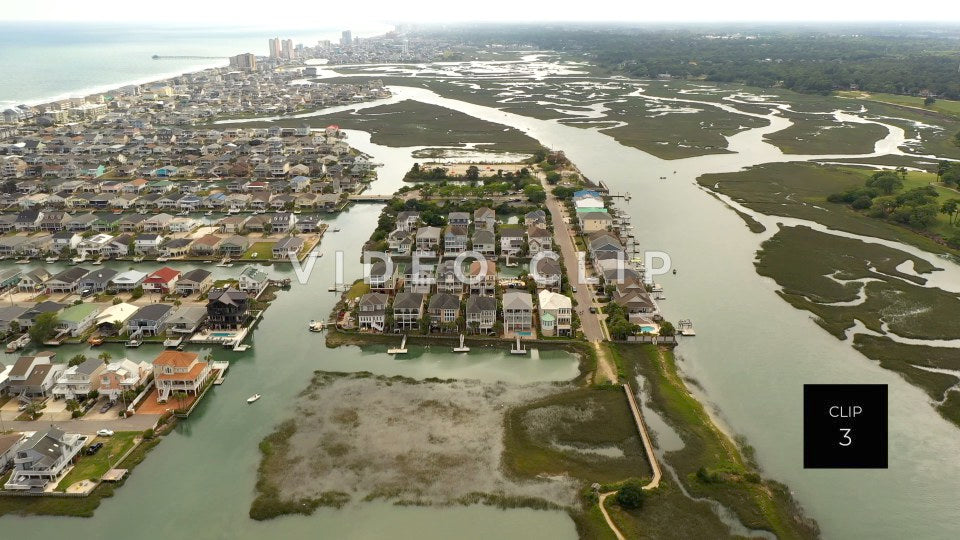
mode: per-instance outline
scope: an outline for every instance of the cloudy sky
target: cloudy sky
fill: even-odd
[[[225,2],[206,0],[164,0],[160,2],[135,2],[128,0],[4,0],[0,20],[11,21],[33,20],[52,21],[167,23],[194,25],[236,25],[285,28],[355,24],[366,22],[521,21],[761,21],[765,20],[788,21],[959,21],[960,13],[955,0],[928,0],[910,9],[901,2],[885,0],[806,0],[801,3],[764,0],[735,0],[724,2],[713,0],[687,0],[683,2],[640,2],[636,0],[596,0],[589,2],[562,0],[485,0],[481,2],[452,2],[448,0],[367,0],[363,2],[323,2],[319,0],[281,0],[276,2],[243,0]]]

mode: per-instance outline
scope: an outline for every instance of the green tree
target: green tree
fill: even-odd
[[[660,325],[660,329],[659,334],[663,336],[673,336],[676,334],[676,330],[674,326],[671,322],[667,321],[663,321]]]
[[[57,314],[53,312],[39,314],[29,331],[29,335],[32,342],[37,345],[41,345],[54,335],[55,329],[59,322]]]
[[[879,190],[884,194],[889,195],[903,188],[903,180],[898,174],[890,171],[882,171],[872,175],[870,179],[866,182],[867,187],[871,187]]]
[[[144,293],[143,287],[141,286],[137,286],[139,287],[134,288],[131,294],[131,300],[136,300],[142,297]]]
[[[108,364],[113,356],[108,352],[106,351],[102,351],[98,356],[98,358],[102,360],[104,364]]]
[[[617,503],[622,507],[629,510],[633,510],[641,508],[645,498],[645,494],[641,486],[635,482],[629,482],[618,490],[616,496]]]
[[[68,367],[76,366],[83,363],[86,359],[85,355],[81,354],[77,354],[70,359],[68,363]]]
[[[936,102],[935,98],[931,96],[927,96],[924,100],[924,107],[928,107],[932,105]]]
[[[958,131],[955,135],[953,139],[953,144],[956,146],[960,147],[960,131]]]
[[[535,184],[529,184],[523,189],[524,193],[530,202],[537,204],[543,203],[546,199],[546,194],[542,186]]]
[[[472,165],[467,168],[465,176],[467,180],[475,181],[479,179],[480,175],[480,171],[478,167],[474,165]]]

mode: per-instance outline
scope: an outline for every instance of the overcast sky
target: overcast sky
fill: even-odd
[[[641,2],[637,0],[596,0],[588,2],[563,0],[486,0],[479,2],[460,2],[448,0],[367,0],[360,2],[326,2],[319,0],[232,0],[222,1],[200,0],[162,0],[158,2],[139,2],[128,0],[3,0],[0,10],[0,20],[78,21],[93,22],[177,23],[200,26],[220,25],[287,28],[343,26],[365,22],[393,23],[400,22],[513,21],[519,22],[546,21],[803,21],[960,21],[960,9],[956,0],[929,0],[912,5],[886,0],[805,0],[801,3],[772,0],[735,0],[724,2],[713,0],[686,0],[682,2]]]

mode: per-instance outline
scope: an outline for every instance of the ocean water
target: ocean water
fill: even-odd
[[[321,39],[338,40],[341,29],[328,24],[313,30],[300,29],[288,32],[278,29],[213,28],[157,26],[101,25],[57,23],[21,23],[0,22],[0,109],[19,104],[35,104],[73,96],[80,96],[134,83],[143,83],[209,67],[227,64],[226,56],[249,52],[259,55],[267,55],[267,40],[272,37],[291,38],[296,43],[313,46]],[[352,27],[353,35],[363,37],[380,34],[390,30],[389,26],[371,22],[364,28]],[[224,57],[220,59],[151,59],[154,54],[164,56],[201,56]]]

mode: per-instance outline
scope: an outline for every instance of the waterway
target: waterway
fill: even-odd
[[[692,318],[699,332],[695,339],[685,340],[678,351],[683,370],[703,385],[696,392],[728,431],[746,436],[766,474],[788,484],[808,513],[819,521],[826,538],[892,538],[914,535],[925,538],[953,538],[956,529],[949,518],[960,512],[954,493],[960,482],[960,465],[948,458],[960,452],[959,432],[935,412],[925,394],[823,331],[806,312],[796,310],[778,298],[774,281],[757,275],[752,264],[763,235],[751,234],[737,215],[697,186],[695,179],[703,173],[736,171],[743,167],[765,162],[819,159],[826,157],[786,155],[763,140],[763,135],[789,127],[790,121],[778,115],[765,115],[771,124],[729,137],[730,153],[668,161],[620,144],[597,130],[577,128],[440,96],[430,90],[396,86],[391,101],[409,99],[450,108],[475,117],[520,129],[549,147],[562,150],[590,178],[607,182],[613,192],[632,192],[632,201],[616,203],[632,215],[636,233],[643,249],[668,252],[678,273],[659,277],[670,296],[661,306],[669,319]],[[802,389],[804,383],[880,383],[889,385],[889,468],[885,470],[804,470],[802,466]],[[903,139],[903,130],[888,126],[889,135],[878,142],[872,155],[894,152]],[[944,269],[935,279],[941,285],[952,284],[960,266],[926,253],[922,254]],[[410,149],[391,149],[391,153],[408,166]],[[838,120],[852,121],[849,113],[834,113]],[[770,226],[786,220],[765,218]],[[913,253],[920,251],[908,246],[896,246]]]
[[[730,147],[739,153],[666,161],[622,145],[602,133],[513,114],[436,95],[428,90],[394,87],[395,96],[435,104],[523,130],[546,145],[564,150],[589,178],[605,180],[613,191],[632,192],[633,200],[617,204],[632,214],[643,249],[669,252],[678,273],[659,278],[670,294],[662,306],[669,319],[690,318],[697,323],[698,337],[684,341],[678,352],[683,370],[700,382],[698,393],[726,429],[747,437],[767,475],[788,484],[828,538],[953,538],[956,529],[950,517],[958,514],[954,487],[960,484],[960,466],[951,458],[960,452],[957,430],[938,416],[920,391],[818,328],[807,313],[792,308],[777,297],[775,282],[757,275],[752,264],[761,236],[750,233],[738,216],[694,184],[701,173],[731,171],[756,163],[807,158],[784,155],[762,141],[762,134],[786,127],[784,118],[771,117],[771,126],[746,131],[731,138]],[[313,535],[352,538],[416,535],[423,538],[480,537],[573,538],[573,524],[562,512],[504,511],[480,507],[449,509],[399,508],[382,504],[361,505],[341,511],[318,511],[315,515],[254,523],[246,518],[258,459],[257,442],[292,410],[291,398],[304,386],[312,369],[346,369],[415,376],[464,377],[525,381],[570,379],[576,372],[575,360],[561,353],[543,354],[536,363],[487,352],[461,357],[433,349],[396,360],[376,350],[324,349],[321,337],[305,332],[306,320],[325,316],[335,299],[325,290],[333,280],[333,252],[345,251],[349,277],[359,275],[357,250],[374,226],[381,206],[360,204],[336,218],[334,225],[344,230],[323,239],[324,256],[307,284],[281,294],[253,336],[253,349],[243,355],[216,350],[214,355],[234,361],[226,384],[218,389],[150,455],[113,499],[106,499],[93,520],[2,517],[0,525],[5,534],[33,537],[59,535],[68,527],[74,537],[137,533],[137,537],[156,538],[183,533],[185,523],[200,537],[251,538],[267,534],[294,537]],[[803,470],[802,465],[802,387],[804,383],[882,383],[890,385],[890,467],[886,470]],[[412,162],[411,148],[385,149],[356,133],[351,133],[352,143],[385,165],[371,192],[390,192]],[[265,397],[249,407],[242,400],[257,391]],[[292,276],[292,270],[276,267],[271,271]],[[150,357],[146,347],[129,355]]]
[[[579,374],[576,357],[561,351],[541,351],[538,358],[517,359],[504,350],[476,349],[467,355],[453,353],[444,347],[412,348],[409,355],[393,358],[381,346],[364,350],[357,347],[325,348],[323,335],[307,332],[309,319],[326,319],[337,297],[326,290],[335,281],[335,252],[343,251],[344,275],[351,279],[361,276],[359,247],[375,228],[381,205],[359,203],[330,221],[343,232],[326,234],[322,244],[324,256],[319,258],[305,285],[298,284],[290,264],[266,267],[273,277],[291,277],[294,283],[290,291],[281,291],[248,341],[254,346],[244,354],[212,348],[214,359],[231,361],[226,383],[210,392],[191,417],[177,426],[134,472],[114,497],[104,500],[93,519],[6,516],[0,519],[2,538],[52,538],[68,530],[73,538],[96,538],[134,535],[138,538],[159,539],[183,535],[186,527],[193,538],[259,539],[268,535],[279,538],[379,538],[412,535],[428,539],[464,538],[523,537],[577,538],[573,523],[564,513],[529,510],[502,510],[479,506],[443,509],[399,507],[384,503],[358,504],[339,511],[322,509],[309,517],[287,517],[259,523],[247,518],[259,457],[258,442],[293,412],[293,397],[307,385],[313,370],[360,371],[415,377],[466,378],[489,381],[504,380],[518,383],[571,380]],[[134,360],[151,360],[160,350],[158,346],[146,345],[134,350],[110,345],[90,352],[108,351],[116,358],[127,356]],[[62,362],[87,347],[65,346],[55,350]],[[219,278],[239,273],[240,266],[212,269]],[[264,396],[252,406],[244,401],[255,392]],[[125,269],[130,263],[107,263]],[[16,357],[7,356],[1,362],[10,364]],[[183,270],[195,265],[171,265]]]

